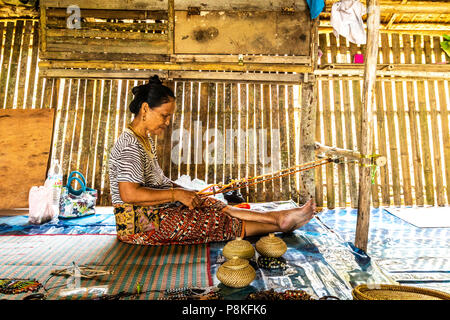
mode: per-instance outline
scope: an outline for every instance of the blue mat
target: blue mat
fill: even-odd
[[[288,267],[284,272],[259,269],[255,280],[249,287],[242,289],[231,289],[220,285],[227,299],[242,299],[252,292],[273,288],[277,290],[302,289],[317,297],[332,295],[344,299],[351,299],[351,289],[358,284],[367,283],[397,283],[417,286],[450,292],[450,228],[418,228],[402,220],[382,209],[373,209],[371,213],[368,249],[366,254],[353,245],[355,235],[357,210],[353,209],[324,210],[319,216],[320,220],[314,219],[307,225],[290,234],[278,234],[288,245],[288,250],[284,256],[288,263]],[[112,211],[108,209],[94,215],[76,219],[62,220],[55,224],[29,225],[27,215],[19,216],[0,217],[0,235],[75,234],[116,234],[115,220]],[[212,243],[210,247],[211,269],[214,284],[219,285],[216,275],[217,269],[224,260],[221,252],[225,243]],[[261,210],[282,209],[295,206],[293,201],[259,204]],[[248,239],[254,244],[259,236]]]
[[[10,216],[0,217],[0,235],[26,235],[49,234],[116,234],[115,219],[111,209],[111,213],[99,214],[72,219],[59,219],[58,223],[53,223],[49,222],[41,225],[28,224],[28,215],[14,216]]]
[[[339,235],[335,233],[317,219],[313,219],[306,225],[290,234],[276,233],[281,238],[287,243],[288,250],[283,256],[287,262],[287,269],[270,270],[259,268],[256,262],[258,257],[258,252],[250,263],[256,270],[256,279],[247,287],[240,289],[228,288],[219,283],[216,275],[218,269],[225,259],[222,255],[223,243],[217,243],[211,244],[211,271],[214,285],[221,287],[225,299],[236,300],[244,299],[248,294],[256,291],[274,289],[275,291],[296,290],[300,289],[305,291],[316,298],[327,296],[333,296],[343,300],[352,300],[351,292],[354,287],[360,284],[396,284],[370,257],[350,243],[342,240]],[[252,237],[247,239],[254,245],[260,237]],[[292,207],[297,205],[291,202]]]
[[[450,292],[450,228],[420,228],[408,223],[385,210],[381,209],[372,209],[369,225],[369,237],[367,253],[372,259],[396,281],[401,284],[410,285]],[[337,209],[324,211],[320,216],[321,221],[338,234],[344,242],[354,242],[356,226],[357,209]],[[426,209],[431,213],[434,208]]]

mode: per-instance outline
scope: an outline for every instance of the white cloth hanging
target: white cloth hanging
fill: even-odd
[[[366,34],[363,23],[362,16],[366,14],[366,7],[360,2],[356,0],[342,0],[332,5],[330,22],[333,28],[333,32],[336,37],[340,35],[346,38],[351,42],[357,44],[366,44]]]

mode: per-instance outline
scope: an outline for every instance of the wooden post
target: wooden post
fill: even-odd
[[[174,0],[168,0],[168,32],[167,36],[168,44],[168,54],[175,54],[174,50],[175,46],[174,45],[175,19]]]
[[[317,89],[315,76],[312,74],[306,74],[301,85],[301,104],[300,135],[299,158],[299,163],[305,163],[315,160],[315,145],[317,97]],[[315,198],[315,170],[308,170],[300,173],[300,180],[299,201],[302,205],[311,198]],[[312,64],[313,70],[317,70],[318,58],[318,44],[319,40],[318,33],[319,17],[311,21],[311,43],[310,50],[312,58]]]
[[[367,41],[365,56],[364,83],[363,106],[362,104],[361,121],[360,144],[362,158],[360,170],[359,185],[358,211],[355,242],[355,246],[365,251],[367,250],[368,235],[370,215],[370,201],[371,181],[370,177],[371,171],[370,164],[371,158],[364,157],[372,153],[373,119],[373,113],[375,102],[375,88],[377,61],[378,45],[380,18],[380,9],[378,0],[367,0],[367,7],[368,16],[367,21],[368,30]]]

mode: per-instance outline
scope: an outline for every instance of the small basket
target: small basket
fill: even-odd
[[[242,259],[236,256],[233,257],[233,258],[227,261],[220,266],[217,271],[217,277],[220,282],[229,287],[238,288],[242,288],[247,286],[256,278],[256,273],[252,266],[250,265],[248,260]]]
[[[354,300],[450,300],[450,294],[445,293],[440,291],[409,286],[389,285],[377,285],[377,288],[370,288],[366,285],[359,285],[352,290],[352,295]]]
[[[277,258],[282,256],[287,250],[287,246],[285,242],[280,238],[276,237],[274,233],[271,233],[267,236],[263,237],[257,241],[255,245],[256,249],[262,256],[269,257]]]
[[[255,252],[254,248],[249,241],[243,239],[239,237],[234,240],[228,242],[224,247],[222,252],[223,256],[229,260],[236,256],[243,259],[250,259],[254,256]]]

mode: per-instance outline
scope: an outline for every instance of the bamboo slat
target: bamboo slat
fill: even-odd
[[[54,130],[57,129],[57,133],[56,138],[57,138],[56,145],[56,152],[54,153],[62,166],[62,156],[64,145],[63,146],[66,119],[68,104],[68,97],[70,89],[70,80],[64,79],[64,85],[62,95],[61,103],[58,107],[57,114],[59,114],[59,119],[55,126]],[[63,184],[64,182],[66,180],[63,180]]]
[[[95,188],[95,174],[96,162],[97,156],[96,156],[99,127],[99,120],[102,112],[101,101],[103,84],[103,80],[95,80],[94,86],[93,99],[94,97],[93,106],[93,117],[91,129],[91,137],[89,147],[89,157],[87,181],[91,188]]]
[[[296,157],[297,152],[296,143],[295,138],[296,140],[295,131],[296,133],[295,123],[295,114],[299,108],[296,104],[294,107],[294,97],[293,86],[286,86],[287,93],[287,97],[288,131],[288,142],[289,146],[288,165],[289,167],[293,167],[297,164]],[[290,188],[289,198],[297,202],[298,200],[298,195],[296,183],[296,175],[292,176],[289,176],[289,190]],[[320,119],[319,117],[316,118]],[[316,132],[317,134],[317,127]]]
[[[204,152],[206,164],[206,175],[205,180],[207,183],[211,183],[216,182],[215,171],[216,167],[217,151],[216,144],[217,136],[211,131],[216,129],[216,83],[208,83],[208,117],[207,121],[208,129],[206,137],[206,148]],[[206,123],[204,126],[206,127]],[[210,147],[212,144],[212,148]]]
[[[25,23],[22,43],[22,47],[20,59],[18,86],[17,98],[17,102],[16,104],[17,108],[22,109],[25,107],[24,105],[25,95],[24,97],[25,91],[25,85],[27,78],[27,67],[28,57],[30,45],[30,40],[32,28],[32,21],[27,20]]]
[[[207,165],[204,153],[207,148],[207,142],[203,138],[206,132],[208,123],[208,102],[209,96],[208,83],[204,82],[200,82],[200,91],[199,114],[199,129],[196,137],[198,145],[197,169],[197,173],[196,177],[202,180],[206,180]]]
[[[87,180],[90,180],[87,170],[88,170],[90,144],[92,133],[92,123],[94,107],[94,90],[95,80],[87,80],[86,87],[86,101],[85,105],[84,116],[81,145],[81,151],[80,158],[79,171],[85,176]],[[85,181],[88,183],[91,181]]]
[[[43,78],[44,82],[44,86],[42,98],[42,103],[41,108],[50,108],[51,106],[51,100],[53,87],[54,81],[56,79],[47,78]]]
[[[183,149],[184,141],[184,136],[180,130],[177,136],[173,136],[173,132],[179,128],[182,128],[183,106],[183,102],[182,100],[185,83],[181,82],[177,82],[176,87],[175,96],[179,99],[176,104],[176,109],[174,113],[172,118],[171,125],[166,130],[167,134],[164,140],[164,144],[165,148],[163,148],[164,151],[159,158],[161,159],[160,161],[164,159],[162,166],[163,170],[168,176],[169,172],[164,170],[170,170],[170,175],[170,179],[174,181],[183,173],[179,171],[181,167],[183,156],[182,158],[182,153],[187,151]],[[178,141],[178,149],[174,148],[174,147],[171,143],[172,138]],[[172,152],[178,155],[176,157],[175,160]],[[184,113],[184,117],[186,116]]]
[[[224,163],[224,182],[227,182],[228,179],[232,177],[231,167],[231,163],[230,158],[231,160],[233,150],[231,147],[232,138],[230,136],[232,113],[231,87],[231,83],[226,83],[224,87],[224,111],[223,115],[224,119],[224,156],[225,154]]]
[[[375,85],[377,94],[376,95],[376,109],[377,137],[378,153],[382,155],[388,155],[387,151],[386,134],[386,127],[385,112],[383,104],[383,99],[381,83],[377,81]],[[381,192],[381,202],[383,206],[390,206],[390,175],[389,177],[390,170],[387,164],[379,169]]]
[[[193,150],[191,147],[191,137],[193,125],[192,116],[192,99],[191,101],[192,83],[190,82],[183,82],[184,94],[182,98],[184,102],[178,102],[183,104],[183,133],[183,147],[181,155],[182,160],[180,166],[180,174],[183,175],[183,174],[190,175],[191,151]]]
[[[329,86],[329,81],[323,81],[322,84],[323,92],[322,96],[323,102],[323,116],[324,128],[329,128],[324,133],[324,140],[325,144],[330,146],[334,145],[333,138],[333,134],[331,129],[331,113],[330,100],[329,93],[330,95]],[[326,198],[327,208],[331,209],[335,208],[335,199],[334,176],[334,169],[333,164],[327,164],[326,167]]]
[[[278,94],[280,127],[280,155],[281,169],[289,168],[289,154],[288,145],[289,133],[287,119],[288,116],[286,110],[286,85],[278,85],[279,94]],[[281,199],[286,200],[290,199],[290,189],[289,176],[285,176],[280,179],[281,187]]]
[[[217,102],[216,100],[217,107],[217,124],[216,126],[217,130],[216,143],[217,141],[216,154],[216,170],[215,181],[219,183],[224,183],[224,173],[226,165],[225,162],[225,133],[225,119],[227,116],[225,110],[225,83],[217,83]]]
[[[238,84],[234,83],[231,86],[232,112],[231,141],[231,147],[232,147],[230,155],[232,156],[230,163],[231,165],[231,170],[230,170],[232,179],[240,179],[239,172],[239,160],[240,144],[238,131],[239,129],[239,120],[241,111],[238,104],[239,100],[238,92]]]
[[[257,176],[256,166],[257,162],[257,145],[256,140],[257,135],[255,119],[256,111],[260,112],[259,111],[260,109],[255,110],[255,84],[248,84],[248,115],[247,138],[248,166],[247,177]],[[257,202],[258,195],[257,192],[257,185],[248,186],[249,202]]]
[[[435,81],[427,81],[430,115],[430,120],[432,144],[433,149],[434,179],[436,195],[436,202],[438,206],[443,206],[447,202],[445,201],[444,184],[442,174],[442,162],[440,148],[441,143],[439,135],[438,117],[437,98],[436,99]],[[432,64],[432,59],[431,38],[428,36],[424,36],[424,47],[425,59],[427,64]]]
[[[434,200],[433,171],[431,160],[430,139],[428,125],[427,107],[425,97],[425,85],[424,81],[416,81],[417,89],[417,94],[419,113],[419,123],[421,143],[421,148],[423,164],[423,171],[425,183],[425,194],[426,204],[430,205],[434,205],[435,201]],[[423,52],[421,44],[422,37],[418,35],[413,35],[414,47],[414,55],[416,63],[422,63]]]
[[[96,160],[94,184],[96,189],[98,193],[98,198],[97,203],[103,203],[104,192],[101,186],[102,179],[102,175],[104,168],[104,153],[105,149],[106,129],[109,108],[110,102],[110,96],[112,81],[110,80],[103,80],[103,89],[101,105],[101,113],[99,121],[97,141],[96,153]]]
[[[63,181],[67,181],[67,177],[73,167],[73,163],[71,163],[71,155],[73,134],[75,121],[77,96],[78,94],[79,79],[72,79],[71,82],[67,113],[67,123],[65,131],[63,155],[62,161],[63,177]]]
[[[248,153],[247,118],[248,109],[247,100],[247,84],[239,84],[239,103],[238,105],[240,117],[239,120],[239,141],[238,152],[239,156],[238,160],[239,172],[239,178],[248,177],[247,165],[248,163]],[[248,187],[241,189],[241,192],[248,202],[251,196],[249,193]]]
[[[270,85],[263,84],[263,101],[262,110],[264,110],[263,118],[264,140],[263,150],[267,150],[262,152],[259,154],[263,154],[263,158],[265,162],[263,163],[264,169],[264,173],[269,173],[274,171],[272,167],[273,162],[272,157],[273,150],[272,147],[272,143],[271,118],[270,93]],[[273,193],[274,191],[274,179],[264,183],[265,191],[265,201],[273,201],[274,197]]]
[[[280,132],[279,105],[279,100],[278,85],[271,85],[271,108],[272,112],[271,117],[272,139],[272,150],[271,154],[272,172],[276,171],[281,170],[280,143]],[[281,179],[274,179],[273,195],[274,199],[280,199],[281,195]]]
[[[447,203],[448,205],[450,202],[450,139],[446,138],[450,136],[450,128],[448,118],[448,113],[449,107],[447,103],[445,91],[445,81],[438,81],[437,84],[439,107],[441,123],[443,141],[442,142],[443,146],[444,162],[446,187]],[[445,61],[442,57],[440,46],[440,38],[434,36],[433,41],[433,50],[436,58],[436,62],[441,62]]]
[[[3,46],[3,50],[2,55],[3,58],[1,75],[0,82],[0,108],[7,108],[6,101],[6,97],[8,78],[10,63],[9,65],[12,48],[12,43],[14,31],[14,22],[8,22],[6,26],[5,38],[5,42]]]
[[[264,170],[263,155],[265,150],[264,146],[263,123],[264,111],[262,103],[262,84],[255,84],[255,98],[254,102],[255,116],[255,130],[256,128],[255,136],[257,148],[255,148],[256,155],[255,158],[255,175],[264,175]],[[256,185],[256,202],[263,202],[265,199],[265,184],[261,183]]]
[[[200,128],[198,127],[199,103],[199,83],[194,81],[192,89],[192,112],[191,116],[192,122],[191,141],[190,145],[191,151],[191,157],[190,166],[189,170],[191,178],[197,177],[197,164],[199,161],[199,157],[201,157],[201,153],[198,149],[198,142],[201,147],[201,140],[199,141],[198,136],[198,132]]]
[[[85,133],[82,130],[82,124],[83,118],[85,111],[85,104],[86,84],[86,80],[80,78],[79,83],[79,88],[78,92],[77,101],[76,114],[74,122],[74,128],[72,140],[71,161],[70,160],[72,170],[79,171],[79,166],[78,162],[80,143],[80,135]],[[76,181],[75,187],[78,189],[80,187]]]
[[[9,63],[9,73],[8,86],[6,100],[6,108],[14,108],[14,101],[16,85],[17,74],[19,62],[21,48],[22,42],[22,37],[24,26],[24,20],[17,20],[14,33],[14,39],[10,62]]]
[[[424,204],[423,183],[421,170],[422,158],[420,154],[419,133],[417,123],[417,116],[415,96],[414,88],[414,84],[411,80],[406,83],[407,91],[408,112],[411,144],[412,160],[414,167],[414,192],[416,201],[416,205],[420,206]],[[403,35],[403,48],[405,60],[405,63],[412,63],[411,35]]]
[[[411,206],[413,205],[411,180],[409,156],[407,133],[406,123],[407,119],[407,115],[404,100],[404,95],[403,84],[400,82],[395,82],[395,88],[396,104],[398,121],[400,152],[400,157],[402,177],[402,181],[401,185],[402,187],[404,204]],[[400,50],[400,39],[399,35],[392,34],[392,43],[393,63],[400,63],[401,59]]]
[[[33,25],[33,33],[31,58],[30,67],[30,72],[28,78],[28,85],[26,97],[25,102],[28,107],[34,106],[35,104],[34,99],[36,86],[37,65],[39,46],[39,24],[36,20]]]
[[[101,200],[102,205],[106,206],[109,203],[111,203],[110,194],[110,189],[109,172],[108,167],[110,153],[113,146],[114,146],[116,133],[116,122],[118,91],[118,80],[113,80],[111,88],[111,96],[109,106],[108,126],[107,137],[107,144],[105,147],[105,166],[104,183],[103,195]]]
[[[385,97],[386,110],[387,124],[390,153],[390,157],[392,169],[392,185],[394,205],[399,206],[401,205],[400,188],[400,176],[399,159],[397,143],[397,136],[395,120],[396,116],[394,112],[393,103],[394,103],[393,99],[392,82],[383,82]],[[381,51],[383,59],[383,63],[391,63],[390,56],[391,50],[390,50],[388,34],[381,34]]]

